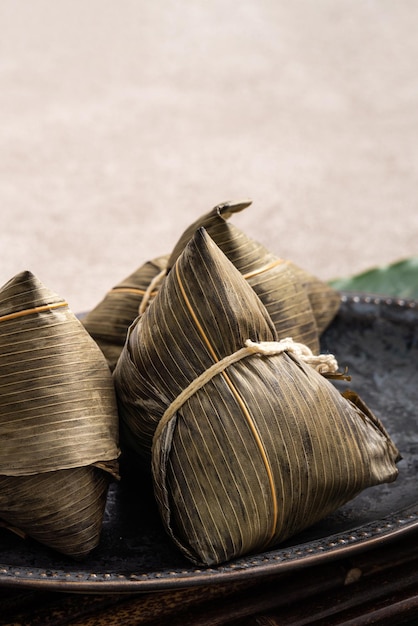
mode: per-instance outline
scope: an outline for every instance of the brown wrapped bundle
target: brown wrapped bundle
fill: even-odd
[[[108,362],[110,368],[112,372],[125,342],[128,327],[137,316],[144,297],[154,297],[156,292],[152,288],[153,280],[157,279],[166,266],[168,256],[162,256],[147,262],[109,291],[100,303],[85,316],[82,320],[83,325],[100,347]]]
[[[276,330],[263,304],[241,275],[203,230],[198,231],[179,258],[150,306],[131,328],[127,342],[114,373],[122,421],[138,454],[149,457],[152,444],[152,468],[155,493],[166,530],[183,553],[195,563],[209,565],[269,548],[323,518],[367,487],[396,478],[398,452],[381,425],[371,413],[343,397],[332,384],[314,368],[336,370],[332,355],[313,355],[309,349],[288,339],[278,341]]]
[[[21,272],[0,289],[0,521],[23,536],[27,535],[63,553],[76,557],[85,556],[98,544],[109,482],[117,474],[118,440],[118,417],[112,377],[102,353],[63,299],[49,290],[30,272]]]
[[[112,372],[115,367],[125,342],[128,328],[138,315],[143,312],[157,292],[168,270],[167,263],[170,257],[172,264],[198,228],[202,226],[210,228],[211,224],[216,225],[221,214],[223,221],[251,204],[251,200],[233,203],[227,202],[219,205],[191,225],[182,235],[171,254],[159,257],[145,263],[110,290],[96,306],[82,318],[82,322],[86,329],[102,350]]]
[[[280,336],[291,335],[295,341],[303,342],[315,352],[319,352],[319,337],[334,317],[339,307],[340,299],[338,293],[326,284],[289,261],[277,257],[259,243],[250,238],[227,221],[232,215],[241,211],[252,204],[250,200],[227,202],[218,205],[187,228],[179,239],[170,255],[160,257],[146,263],[110,291],[105,297],[82,321],[85,327],[101,348],[106,357],[112,372],[115,366],[125,341],[128,328],[138,314],[143,312],[156,293],[170,269],[198,228],[204,227],[218,246],[241,272],[266,306]]]
[[[233,225],[226,221],[233,214],[241,211],[252,203],[248,201],[226,202],[217,206],[186,229],[175,246],[167,262],[167,272],[172,267],[185,246],[199,227],[204,227],[218,246],[244,276],[265,305],[280,337],[290,334],[295,340],[306,344],[316,353],[319,349],[319,337],[333,319],[340,305],[340,296],[333,288],[296,265],[273,254],[261,244],[249,237]]]
[[[296,280],[302,288],[306,291],[315,319],[319,338],[325,330],[330,324],[338,311],[341,301],[338,292],[325,283],[290,261],[285,261],[289,266]]]

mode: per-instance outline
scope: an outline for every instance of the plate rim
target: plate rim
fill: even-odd
[[[55,591],[109,593],[155,591],[241,581],[248,578],[255,570],[258,577],[292,572],[299,569],[318,565],[350,556],[396,541],[400,537],[418,530],[418,502],[386,516],[347,530],[335,533],[287,547],[281,547],[261,553],[245,556],[225,564],[214,567],[196,567],[192,565],[174,569],[140,573],[132,572],[125,574],[115,572],[109,567],[108,571],[92,572],[77,570],[77,563],[67,569],[59,566],[55,569],[38,567],[18,566],[3,564],[0,557],[0,587],[26,587]],[[414,323],[418,323],[418,300],[413,300],[386,296],[364,292],[354,292],[340,291],[343,304],[370,305],[389,311],[393,307],[413,311],[416,316]]]
[[[255,570],[258,578],[280,574],[288,574],[303,568],[317,566],[356,555],[393,542],[418,530],[418,503],[384,517],[348,530],[291,546],[249,556],[215,567],[192,567],[173,570],[128,574],[112,573],[111,568],[105,572],[69,572],[63,569],[53,569],[19,567],[0,564],[0,587],[26,587],[56,591],[100,593],[145,592],[237,582],[248,579]]]

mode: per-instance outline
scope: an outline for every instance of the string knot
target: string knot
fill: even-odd
[[[284,352],[291,352],[300,360],[308,364],[320,374],[334,374],[338,369],[338,364],[334,356],[330,354],[314,355],[307,345],[295,342],[289,337],[279,341],[254,342],[249,339],[245,341],[245,346],[239,349],[235,352],[212,364],[208,369],[204,371],[187,386],[173,401],[166,410],[157,426],[154,436],[154,442],[158,439],[165,425],[189,398],[213,378],[221,373],[233,364],[245,358],[254,354],[258,354],[261,356],[271,356],[278,355]]]
[[[164,279],[167,273],[167,269],[165,268],[159,272],[152,280],[149,284],[144,294],[138,309],[139,316],[143,314],[149,305],[151,301],[153,295],[155,295],[154,292],[160,285]]]
[[[333,374],[337,372],[338,368],[338,364],[336,358],[331,354],[324,354],[314,355],[310,348],[304,344],[293,341],[292,337],[287,337],[277,342],[273,341],[269,342],[254,342],[249,339],[245,341],[245,345],[251,352],[266,356],[273,355],[277,355],[284,352],[290,352],[295,355],[298,359],[308,364],[319,373],[324,374]]]

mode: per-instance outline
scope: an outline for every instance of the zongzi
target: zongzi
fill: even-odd
[[[278,336],[275,325],[262,301],[203,228],[199,229],[178,258],[151,304],[130,328],[127,340],[114,373],[125,445],[144,461],[151,464],[154,488],[162,520],[167,532],[186,557],[195,563],[209,565],[221,563],[242,555],[267,549],[323,518],[366,488],[396,479],[398,451],[386,432],[370,411],[344,397],[322,373],[323,355],[314,355],[308,347]]]
[[[315,352],[319,352],[319,337],[336,314],[340,304],[340,295],[328,285],[289,261],[276,256],[266,248],[227,221],[233,215],[251,205],[251,199],[233,202],[225,202],[218,205],[190,225],[179,238],[170,255],[160,257],[146,263],[106,294],[103,300],[82,320],[85,327],[101,348],[107,359],[112,372],[122,350],[129,325],[134,321],[138,314],[143,312],[160,287],[165,277],[198,228],[204,227],[218,246],[243,275],[265,305],[279,335],[284,337],[290,334],[294,339],[307,345]]]
[[[118,415],[112,377],[103,354],[64,300],[48,289],[30,272],[21,272],[0,289],[0,518],[2,524],[67,555],[83,557],[98,545],[109,482],[118,475]]]
[[[261,244],[227,221],[232,214],[239,212],[250,205],[251,201],[227,202],[218,205],[186,229],[175,246],[167,262],[167,272],[172,267],[179,255],[198,228],[203,227],[218,246],[244,276],[265,305],[279,335],[284,337],[290,332],[295,340],[304,343],[317,353],[319,349],[319,337],[333,319],[340,305],[340,296],[333,288],[290,261],[277,256]]]
[[[81,319],[82,323],[86,329],[99,346],[104,355],[112,372],[125,342],[128,327],[137,316],[144,297],[153,297],[156,293],[148,290],[153,280],[158,277],[165,268],[168,257],[161,256],[149,261],[141,266],[134,272],[111,289],[99,303]]]

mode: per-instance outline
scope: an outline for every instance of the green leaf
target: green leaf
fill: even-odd
[[[399,261],[386,266],[377,267],[351,277],[334,279],[329,284],[336,289],[346,291],[356,291],[373,293],[410,299],[418,299],[418,257],[412,257],[412,258]]]

